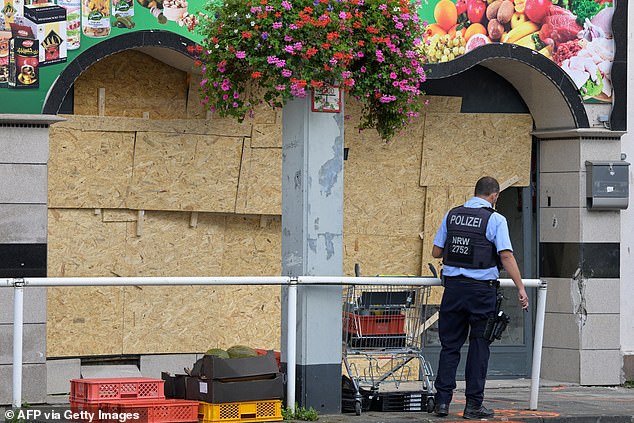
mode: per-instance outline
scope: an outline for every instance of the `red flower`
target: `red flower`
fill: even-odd
[[[242,34],[242,38],[250,39],[252,37],[252,33],[248,31],[243,31]]]
[[[202,66],[202,62],[200,60],[196,59],[194,62],[195,67],[199,67]]]
[[[376,34],[379,33],[379,30],[371,26],[368,26],[366,29],[367,32],[372,34]]]
[[[252,78],[257,79],[255,78],[260,78],[262,75],[262,73],[258,71],[254,72],[251,75]]]
[[[311,81],[310,85],[314,88],[319,88],[325,85],[324,84],[322,81]]]
[[[339,34],[336,32],[331,32],[327,34],[327,37],[328,41],[332,41],[334,39],[339,37]]]
[[[328,43],[322,43],[321,46],[324,49],[328,49],[332,46]]]
[[[187,51],[191,54],[195,53],[194,52],[194,46],[192,45],[188,45],[186,48]]]
[[[306,57],[310,58],[311,57],[317,53],[318,51],[317,49],[313,47],[309,47],[306,52]]]

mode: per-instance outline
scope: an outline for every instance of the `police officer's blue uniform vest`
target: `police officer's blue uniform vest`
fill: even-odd
[[[447,236],[443,250],[443,263],[450,266],[477,269],[484,269],[499,266],[499,260],[495,245],[487,239],[486,232],[488,221],[495,210],[489,207],[468,208],[461,206],[453,209],[448,213],[446,221],[447,229]]]

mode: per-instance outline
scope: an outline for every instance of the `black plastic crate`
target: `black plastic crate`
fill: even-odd
[[[373,395],[371,405],[371,410],[376,411],[392,412],[409,411],[427,411],[427,406],[428,394],[424,391],[414,391],[410,392],[378,392]]]

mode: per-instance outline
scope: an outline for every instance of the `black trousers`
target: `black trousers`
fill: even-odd
[[[441,350],[437,374],[435,381],[436,394],[435,398],[437,404],[449,404],[453,396],[453,392],[456,387],[456,371],[461,358],[460,350],[469,335],[469,345],[465,370],[466,390],[465,395],[468,402],[478,406],[482,404],[484,396],[484,390],[490,353],[490,342],[482,337],[486,326],[487,319],[495,313],[497,287],[485,283],[473,280],[456,278],[445,282],[445,288],[441,303],[439,315],[439,334],[441,345]]]

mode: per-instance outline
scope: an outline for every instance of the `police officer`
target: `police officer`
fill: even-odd
[[[528,307],[528,299],[513,252],[506,219],[492,208],[498,198],[500,189],[497,181],[487,175],[476,182],[475,195],[462,206],[450,210],[445,216],[433,243],[432,256],[443,259],[444,290],[439,313],[439,334],[441,350],[435,386],[436,415],[443,417],[447,415],[456,384],[456,373],[460,358],[460,350],[469,335],[469,346],[465,370],[466,388],[466,404],[463,415],[464,419],[479,419],[493,417],[494,411],[483,406],[484,390],[490,352],[490,341],[483,337],[487,319],[495,314],[500,264],[507,271],[517,288],[520,306],[526,311]]]

